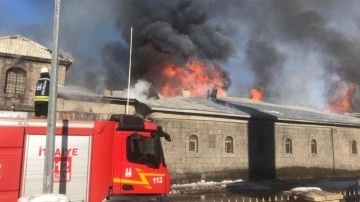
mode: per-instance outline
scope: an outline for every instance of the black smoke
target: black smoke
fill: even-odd
[[[166,64],[173,64],[185,67],[185,63],[190,59],[194,59],[202,61],[218,61],[226,59],[233,55],[235,48],[229,28],[223,29],[223,27],[227,27],[226,23],[220,25],[211,23],[209,19],[209,11],[214,4],[209,1],[202,0],[198,1],[183,0],[167,1],[160,0],[148,1],[140,1],[124,0],[117,3],[118,14],[116,24],[120,34],[126,39],[130,40],[130,27],[133,27],[133,54],[132,79],[135,81],[139,79],[144,79],[150,82],[155,90],[159,90],[165,81],[162,80],[161,73]],[[107,45],[104,51],[105,57],[119,51],[117,46]],[[121,75],[128,68],[126,64],[128,61],[117,60],[119,69],[117,70]],[[107,86],[113,86],[124,87],[122,81],[112,79],[107,81]],[[224,69],[220,67],[220,74],[224,77],[225,83],[230,84],[230,79]],[[105,67],[112,69],[107,72],[113,72],[113,66],[106,65]]]
[[[255,87],[262,86],[265,92],[265,100],[278,103],[315,107],[321,109],[332,96],[331,89],[335,82],[354,83],[359,87],[360,83],[360,70],[359,66],[360,42],[358,37],[349,30],[359,32],[358,13],[360,6],[357,1],[348,1],[344,4],[336,1],[295,1],[277,0],[275,1],[232,1],[234,7],[239,9],[236,14],[240,14],[241,24],[245,23],[249,34],[245,48],[246,59],[255,75]],[[359,93],[355,93],[355,110],[360,111],[360,100]],[[348,27],[342,24],[349,23]],[[342,18],[338,16],[347,16]]]

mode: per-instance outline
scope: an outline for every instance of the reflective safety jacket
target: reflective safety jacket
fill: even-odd
[[[49,98],[50,84],[50,79],[48,78],[41,78],[37,81],[36,85],[35,96],[35,100],[34,98],[35,103],[42,102],[49,102]]]

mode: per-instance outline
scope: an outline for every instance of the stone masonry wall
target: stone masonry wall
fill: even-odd
[[[40,76],[40,71],[41,67],[45,66],[51,69],[50,60],[48,63],[46,62],[27,60],[24,58],[0,57],[0,105],[2,110],[10,109],[11,105],[14,104],[16,109],[22,111],[32,111],[34,108],[34,98],[36,81]],[[26,72],[26,78],[25,93],[23,94],[4,93],[6,81],[6,74],[7,70],[14,67],[20,68]],[[58,76],[58,84],[63,85],[65,81],[66,66],[62,65],[59,65]]]
[[[335,176],[345,176],[359,177],[360,175],[360,128],[342,127],[333,127],[332,131],[334,142],[334,158]],[[356,153],[353,153],[352,148],[352,141],[355,141],[357,147],[356,149]]]
[[[331,128],[314,125],[286,124],[276,124],[276,162],[277,178],[289,178],[293,179],[300,178],[327,177],[333,176],[333,149],[331,135]],[[286,152],[286,140],[288,137],[292,142],[292,153]],[[311,152],[311,141],[316,140],[316,151]]]
[[[300,179],[335,177],[360,176],[360,159],[359,150],[360,128],[327,126],[322,125],[289,123],[279,123],[268,121],[260,121],[256,120],[246,121],[227,119],[196,116],[185,116],[173,114],[153,113],[149,116],[157,125],[161,125],[172,137],[172,142],[163,142],[165,156],[172,178],[172,183],[182,183],[197,182],[201,180],[209,180],[220,181],[226,179]],[[189,139],[190,135],[196,135],[198,139],[198,153],[189,151]],[[234,138],[234,153],[225,153],[225,139],[228,135]],[[292,139],[291,152],[287,153],[286,148],[286,138]],[[357,153],[351,153],[351,141],[357,141]],[[316,140],[316,149],[312,151],[311,144],[312,140]],[[265,145],[260,149],[259,138],[263,139]]]
[[[164,141],[163,144],[166,161],[172,177],[172,183],[182,183],[197,182],[201,180],[207,180],[242,179],[247,178],[248,158],[247,153],[247,124],[243,121],[233,121],[226,119],[220,119],[205,117],[169,115],[154,113],[150,118],[158,125],[162,126],[165,131],[171,135],[172,141],[168,142]],[[189,137],[195,134],[198,138],[198,152],[189,151]],[[233,153],[229,153],[225,152],[225,139],[228,135],[233,138]]]
[[[303,178],[332,177],[355,177],[360,176],[360,157],[358,153],[360,137],[360,129],[356,128],[339,127],[331,126],[308,125],[294,124],[276,124],[276,166],[277,178],[292,178],[290,179]],[[286,153],[285,138],[290,138],[292,141],[292,153]],[[311,150],[311,140],[316,140],[317,146],[317,153],[313,153]],[[351,141],[356,141],[357,147],[357,153],[352,153],[351,146]]]

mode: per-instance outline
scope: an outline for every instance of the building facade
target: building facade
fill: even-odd
[[[153,120],[171,135],[173,142],[165,144],[165,153],[174,183],[183,183],[196,182],[200,180],[222,180],[249,179],[253,180],[274,179],[300,179],[346,177],[360,177],[359,153],[360,129],[360,119],[348,116],[323,113],[314,110],[291,108],[236,98],[220,98],[216,101],[210,101],[205,99],[189,98],[163,98],[158,100],[149,101],[147,110],[141,111],[145,116]]]
[[[18,35],[12,36],[0,37],[0,110],[9,110],[28,111],[30,112],[34,110],[34,104],[35,86],[36,82],[40,77],[40,69],[44,66],[51,69],[51,51],[47,48],[40,45],[24,37]],[[64,85],[66,72],[72,63],[71,59],[65,58],[60,56],[59,60],[58,81],[59,85]]]

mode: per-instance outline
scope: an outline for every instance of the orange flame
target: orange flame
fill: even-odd
[[[356,84],[352,83],[348,83],[345,89],[344,88],[341,84],[342,83],[337,83],[334,90],[335,90],[335,98],[331,99],[328,101],[328,105],[325,111],[325,112],[332,113],[352,113],[353,111],[353,97],[355,93],[356,89]]]
[[[219,96],[226,96],[226,91],[227,81],[221,77],[221,71],[220,67],[215,63],[204,63],[197,61],[193,60],[189,60],[184,67],[171,64],[167,65],[162,71],[162,75],[164,79],[164,83],[161,88],[161,94],[165,96],[176,96],[180,94],[182,88],[190,91],[191,95],[199,96],[203,96],[207,95],[208,89],[212,88],[216,88]]]
[[[253,100],[260,101],[262,100],[263,92],[263,87],[259,88],[261,89],[252,89],[249,93],[249,98]]]

